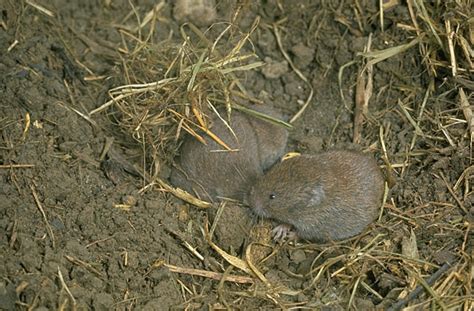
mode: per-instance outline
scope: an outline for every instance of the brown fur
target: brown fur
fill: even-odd
[[[211,131],[232,148],[240,150],[234,152],[224,151],[222,147],[209,137],[201,133],[206,138],[207,146],[199,142],[191,136],[186,137],[180,151],[179,164],[172,170],[171,179],[172,184],[194,194],[203,199],[213,201],[221,197],[226,197],[241,200],[265,169],[269,167],[283,155],[286,145],[288,134],[286,130],[280,127],[244,114],[234,110],[231,117],[231,126],[236,136],[236,138],[222,121],[216,117],[212,121]],[[265,113],[272,115],[277,114],[267,107]]]
[[[354,151],[335,150],[311,156],[304,155],[286,160],[281,163],[277,164],[258,180],[250,192],[248,200],[255,213],[261,216],[271,218],[294,227],[298,236],[305,239],[319,241],[336,240],[348,238],[361,232],[376,218],[381,204],[384,188],[384,180],[381,172],[374,159],[370,156]]]

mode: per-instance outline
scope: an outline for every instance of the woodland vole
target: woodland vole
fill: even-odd
[[[181,188],[205,200],[215,201],[220,197],[226,197],[241,200],[255,182],[258,177],[262,175],[264,171],[282,156],[285,150],[288,134],[287,130],[281,127],[238,111],[233,110],[230,125],[235,134],[235,137],[224,122],[216,116],[211,117],[211,131],[233,149],[239,150],[231,152],[226,150],[207,135],[200,133],[205,139],[207,146],[188,135],[185,139],[181,147],[177,166],[173,168],[171,175],[171,181],[173,185]],[[271,108],[267,107],[258,110],[268,115],[275,117],[280,117],[278,113]]]
[[[381,205],[384,189],[384,178],[376,162],[373,157],[356,151],[334,150],[315,155],[303,155],[291,158],[275,165],[264,175],[259,178],[249,193],[248,202],[255,213],[260,216],[273,219],[282,224],[274,229],[275,238],[279,239],[296,234],[300,238],[321,242],[348,238],[361,232],[376,218]]]

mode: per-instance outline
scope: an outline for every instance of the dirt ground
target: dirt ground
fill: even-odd
[[[76,310],[240,309],[384,309],[402,299],[441,269],[443,273],[409,304],[421,309],[436,306],[468,310],[473,307],[473,235],[472,155],[467,121],[459,105],[457,86],[464,85],[468,98],[472,95],[472,72],[463,72],[468,79],[451,79],[449,70],[435,64],[436,74],[430,73],[421,46],[415,45],[372,66],[373,89],[357,148],[373,152],[382,167],[391,172],[396,183],[389,192],[378,221],[361,235],[347,241],[323,245],[304,243],[276,245],[268,238],[269,223],[254,218],[244,206],[234,203],[202,209],[181,201],[171,194],[133,174],[118,159],[143,167],[143,151],[133,138],[119,128],[112,107],[92,115],[88,114],[109,100],[108,90],[125,83],[122,63],[128,62],[122,27],[132,28],[160,3],[156,1],[24,1],[0,0],[0,261],[0,310]],[[417,34],[412,28],[399,26],[413,24],[405,1],[385,10],[381,29],[378,1],[282,1],[245,2],[236,23],[242,32],[247,32],[258,15],[261,22],[250,38],[257,56],[268,65],[237,75],[250,96],[279,108],[290,120],[304,105],[310,93],[314,92],[306,109],[293,124],[288,150],[309,154],[333,147],[353,147],[354,113],[360,82],[357,78],[365,60],[361,55],[370,37],[373,51],[409,43]],[[238,5],[232,1],[218,1],[215,15],[181,16],[170,0],[159,7],[153,40],[159,46],[160,42],[182,43],[179,25],[188,19],[204,31],[210,23],[229,22]],[[238,268],[207,240],[204,232],[214,224],[213,243],[232,257],[253,260],[251,271]],[[177,152],[171,148],[160,172],[162,179],[168,178],[170,161]],[[102,155],[105,147],[111,139],[117,158]],[[212,42],[220,32],[211,30],[205,34]],[[221,283],[222,275],[236,277]],[[275,29],[282,41],[279,47]],[[259,232],[264,237],[255,242]],[[256,249],[263,253],[250,255]]]

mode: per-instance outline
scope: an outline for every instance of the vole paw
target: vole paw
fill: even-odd
[[[297,236],[296,232],[292,230],[292,226],[287,224],[281,224],[276,227],[272,230],[273,240],[276,242],[282,242],[286,240],[296,240]]]

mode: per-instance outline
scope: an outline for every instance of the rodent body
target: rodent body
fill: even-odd
[[[384,189],[384,178],[375,160],[370,156],[356,151],[334,150],[315,155],[303,155],[291,158],[273,166],[265,175],[259,178],[250,192],[248,199],[250,205],[256,214],[267,218],[271,218],[283,224],[276,229],[277,235],[281,237],[284,230],[290,226],[294,228],[297,236],[304,239],[323,242],[348,238],[360,233],[377,217],[379,208],[381,206]]]
[[[173,168],[171,175],[172,184],[194,194],[202,199],[214,201],[224,197],[241,200],[255,182],[258,177],[262,175],[264,171],[282,156],[285,150],[288,135],[287,130],[283,128],[234,110],[231,115],[230,126],[234,133],[232,133],[222,120],[215,115],[211,120],[210,130],[236,152],[226,150],[206,134],[200,133],[206,141],[206,146],[189,135],[185,138],[180,150],[180,156],[177,167]],[[263,112],[274,117],[277,113],[266,107]]]

